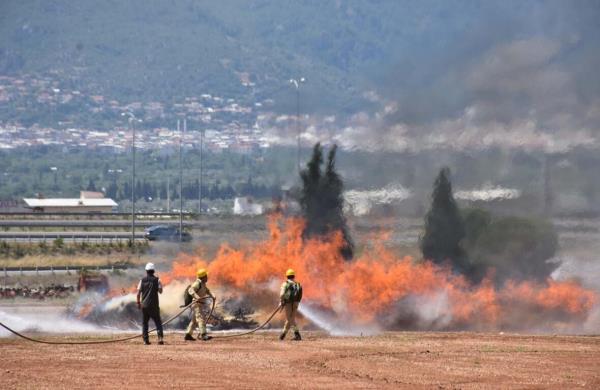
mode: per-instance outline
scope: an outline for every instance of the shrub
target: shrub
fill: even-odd
[[[53,245],[56,249],[60,249],[64,247],[64,241],[62,237],[58,237],[53,241]]]
[[[17,244],[16,244],[13,249],[13,257],[17,259],[24,257],[26,253],[24,249],[21,245]]]
[[[559,263],[547,261],[555,255],[558,245],[557,235],[552,225],[546,221],[536,219],[516,217],[501,217],[499,218],[491,218],[488,224],[482,227],[480,223],[471,219],[466,219],[467,231],[476,234],[467,238],[466,245],[472,267],[472,272],[475,279],[479,279],[490,269],[495,269],[495,279],[500,282],[509,278],[514,279],[528,279],[545,280],[558,267]]]

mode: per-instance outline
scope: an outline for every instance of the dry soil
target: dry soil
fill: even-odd
[[[309,389],[324,388],[407,388],[461,389],[480,388],[600,388],[600,336],[545,336],[479,333],[394,332],[372,337],[330,337],[321,333],[305,333],[303,342],[277,341],[277,333],[268,332],[239,338],[216,339],[206,342],[184,342],[181,334],[168,334],[165,346],[156,345],[144,346],[140,340],[122,343],[87,346],[57,346],[36,344],[13,338],[0,339],[0,387],[4,389],[21,388],[189,388],[305,388]],[[74,340],[78,338],[45,337],[55,340]]]

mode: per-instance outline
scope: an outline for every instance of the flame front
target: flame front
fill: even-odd
[[[199,267],[208,267],[211,283],[223,289],[229,294],[246,297],[258,305],[266,305],[265,299],[275,303],[278,283],[287,268],[294,268],[304,288],[304,301],[332,312],[338,319],[358,324],[378,324],[390,329],[408,326],[420,327],[422,312],[431,302],[442,299],[436,306],[435,317],[447,319],[436,326],[446,329],[492,329],[530,327],[552,327],[583,323],[597,299],[596,293],[583,287],[575,281],[560,282],[552,280],[542,283],[527,281],[509,281],[498,289],[489,278],[475,286],[446,267],[436,265],[428,261],[417,262],[409,256],[397,256],[384,246],[384,241],[376,241],[350,262],[344,260],[339,250],[343,243],[341,234],[334,234],[324,240],[302,238],[303,220],[271,216],[268,222],[270,238],[261,243],[247,243],[236,249],[224,243],[210,262],[200,256],[181,254],[175,259],[171,273],[160,276],[165,284],[175,279],[191,279]]]

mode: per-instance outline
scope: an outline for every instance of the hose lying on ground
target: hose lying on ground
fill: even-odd
[[[98,344],[103,344],[121,342],[131,340],[143,336],[143,334],[138,334],[122,338],[106,340],[77,341],[50,341],[32,338],[24,335],[12,329],[6,325],[0,322],[0,326],[17,336],[29,341],[37,343],[57,345],[75,345]],[[184,307],[178,313],[170,318],[166,321],[161,324],[164,326],[168,324],[183,314],[191,305],[195,303],[195,301]],[[156,327],[149,330],[149,333],[155,332],[157,329]]]
[[[242,336],[250,334],[255,332],[261,329],[267,325],[273,318],[282,308],[283,307],[279,304],[276,308],[268,318],[268,319],[257,327],[248,331],[240,333],[231,334],[227,334],[213,335],[210,337],[215,338],[229,338]]]
[[[122,338],[106,340],[76,341],[51,341],[32,338],[22,334],[12,329],[0,321],[0,326],[15,335],[28,341],[42,344],[61,345],[79,345],[100,344],[104,344],[122,342],[138,338],[143,336],[143,334],[138,334]],[[279,305],[272,313],[267,320],[255,328],[245,332],[233,334],[215,335],[211,337],[215,338],[229,338],[247,335],[255,332],[261,329],[267,325],[280,310],[283,306]],[[194,301],[186,306],[175,315],[170,318],[161,324],[164,326],[170,323],[180,316],[197,301]],[[213,299],[212,308],[207,318],[207,322],[211,317],[215,307],[216,299]],[[149,333],[155,332],[157,329],[156,327],[149,330]]]

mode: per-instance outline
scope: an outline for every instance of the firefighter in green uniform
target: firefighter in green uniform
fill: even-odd
[[[286,321],[282,332],[279,337],[280,340],[284,340],[290,328],[293,330],[294,334],[293,340],[301,341],[301,336],[298,328],[296,324],[296,312],[297,314],[299,304],[302,298],[302,287],[299,282],[295,281],[295,273],[293,269],[288,269],[286,273],[286,281],[281,285],[280,295],[281,305],[284,309],[286,317]]]
[[[192,335],[197,326],[201,329],[198,338],[204,341],[209,340],[210,336],[207,335],[206,328],[206,323],[203,316],[203,312],[206,306],[206,297],[209,297],[214,300],[215,298],[207,286],[208,275],[206,269],[199,269],[197,272],[197,279],[188,289],[188,293],[195,301],[192,306],[193,311],[191,320],[187,328],[184,339],[187,341],[196,341]]]

